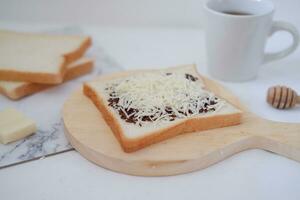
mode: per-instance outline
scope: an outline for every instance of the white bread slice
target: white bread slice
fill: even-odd
[[[17,100],[29,95],[48,88],[51,87],[56,86],[54,85],[44,84],[25,82],[2,81],[0,81],[0,82],[0,93],[1,93],[6,96],[13,100]],[[67,70],[64,77],[64,81],[67,81],[75,78],[85,74],[91,71],[93,67],[93,60],[88,58],[83,57],[67,66]]]
[[[17,81],[28,81],[37,83],[54,84],[61,83],[66,69],[66,65],[74,61],[82,56],[91,44],[91,38],[86,36],[60,35],[51,35],[32,33],[22,33],[4,30],[0,30],[0,80]]]
[[[103,81],[99,80],[88,82],[84,84],[83,91],[86,96],[89,97],[99,110],[107,123],[109,125],[125,152],[132,152],[143,148],[152,144],[156,143],[183,133],[192,132],[229,126],[240,124],[242,112],[239,109],[220,97],[220,108],[212,112],[203,113],[196,115],[167,122],[159,123],[150,122],[146,125],[141,127],[136,124],[127,122],[121,118],[117,110],[110,106],[108,100],[110,97],[107,91],[107,86],[119,80],[124,81],[126,77],[117,77],[112,79]],[[195,83],[199,84],[199,91],[205,88],[201,77],[197,72],[195,65],[188,65],[175,68],[169,68],[159,71],[155,70],[151,73],[167,73],[190,74],[198,79]],[[142,73],[135,76],[141,76],[141,83],[148,72]],[[144,96],[148,96],[145,93]]]

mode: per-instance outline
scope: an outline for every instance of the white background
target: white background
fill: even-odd
[[[17,22],[67,24],[80,25],[85,24],[103,26],[141,26],[180,27],[201,27],[202,19],[202,4],[205,0],[23,0],[0,0],[0,19]],[[300,25],[300,19],[299,15],[300,5],[300,1],[296,0],[273,0],[277,8],[276,16],[280,17],[294,24]]]
[[[71,152],[24,164],[0,170],[0,199],[132,199],[261,199],[278,199],[300,200],[300,167],[299,163],[271,153],[259,150],[251,150],[236,155],[226,160],[201,171],[172,177],[148,178],[123,175],[101,168],[87,161],[75,152]],[[9,0],[5,1],[0,0],[0,22],[9,28],[31,30],[51,24],[83,25],[94,25],[88,30],[94,37],[112,57],[126,69],[154,66],[158,67],[186,63],[197,62],[201,72],[205,73],[205,59],[202,46],[203,40],[201,28],[201,1],[191,0],[151,0],[89,0],[85,1],[75,0],[29,0],[25,1]],[[263,100],[266,88],[270,85],[278,83],[287,84],[300,91],[300,49],[294,54],[285,59],[263,67],[257,80],[240,84],[232,84],[224,83],[254,112],[264,117],[275,120],[282,121],[300,122],[299,109],[288,111],[277,111],[267,106]],[[275,19],[280,19],[291,22],[300,29],[300,0],[276,0],[277,8]],[[270,41],[269,49],[274,50],[281,48],[289,43],[289,36],[282,34]],[[102,29],[103,26],[132,27],[136,28],[116,29]]]

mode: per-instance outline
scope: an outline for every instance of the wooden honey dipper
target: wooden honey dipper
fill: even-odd
[[[295,105],[300,103],[300,98],[294,90],[288,87],[282,86],[275,86],[269,88],[267,94],[267,102],[272,106],[275,108],[280,109],[285,109],[294,107]]]

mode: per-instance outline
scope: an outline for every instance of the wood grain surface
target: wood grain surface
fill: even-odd
[[[244,106],[240,104],[237,98],[215,81],[203,77],[207,88],[244,111],[241,125],[185,134],[184,134],[153,145],[133,153],[125,153],[110,129],[94,105],[82,92],[82,88],[75,91],[66,102],[63,109],[63,118],[65,126],[65,132],[66,136],[72,145],[82,156],[98,165],[111,170],[127,174],[143,176],[165,176],[186,173],[205,168],[226,158],[236,153],[249,149],[257,148],[267,150],[287,157],[300,162],[300,124],[274,122],[269,120],[263,119],[249,112]],[[116,76],[120,76],[120,73],[99,77],[98,79],[103,80]],[[137,73],[138,71],[133,72],[121,72],[125,76],[131,73]]]

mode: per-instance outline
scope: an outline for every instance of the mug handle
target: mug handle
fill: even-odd
[[[263,63],[266,63],[283,58],[287,56],[293,52],[294,51],[295,51],[299,44],[299,33],[297,29],[291,24],[286,22],[280,21],[274,21],[271,28],[270,36],[272,36],[275,32],[280,31],[285,31],[289,32],[292,36],[293,37],[293,41],[291,45],[285,49],[278,52],[272,53],[265,53],[264,59]]]

